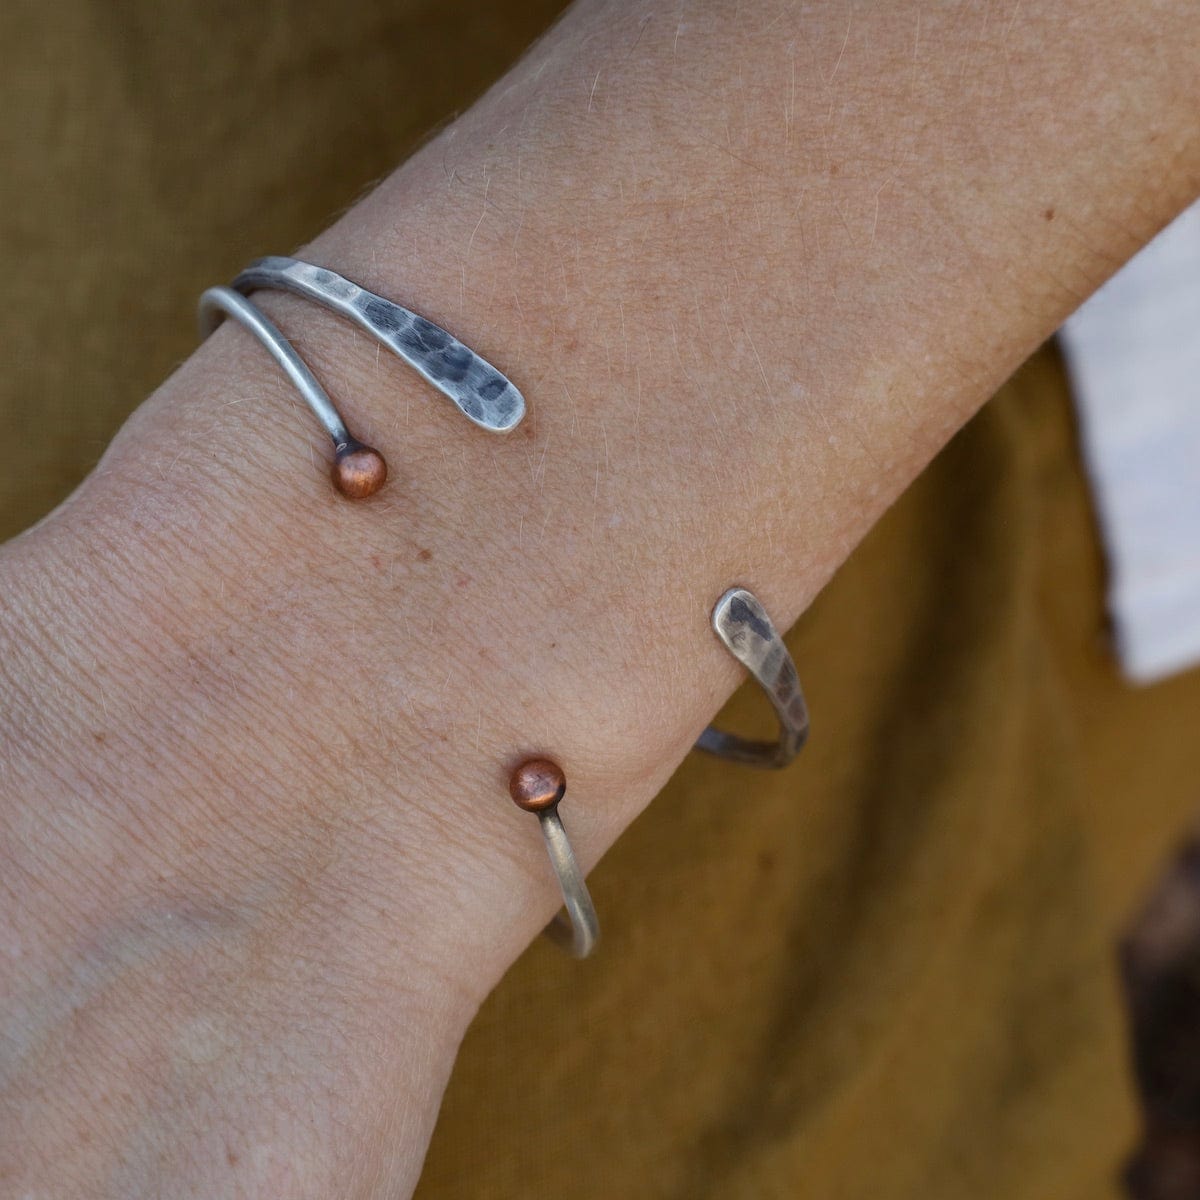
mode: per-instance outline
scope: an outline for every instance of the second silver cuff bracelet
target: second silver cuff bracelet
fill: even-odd
[[[467,418],[485,430],[504,434],[517,426],[525,414],[524,398],[508,378],[441,327],[327,269],[289,257],[275,256],[256,260],[233,280],[232,287],[209,288],[199,299],[200,336],[205,337],[227,316],[251,331],[286,373],[334,442],[333,483],[342,494],[354,500],[374,494],[385,483],[388,469],[381,453],[353,437],[331,399],[288,340],[246,295],[259,288],[280,289],[312,300],[361,327],[447,396]],[[701,734],[696,747],[712,754],[755,767],[780,768],[791,762],[805,742],[810,723],[793,658],[759,600],[745,588],[735,587],[722,594],[711,612],[711,624],[719,640],[765,691],[779,721],[779,738],[770,742],[752,741],[709,727]],[[557,809],[567,788],[562,768],[546,757],[522,762],[512,773],[509,792],[517,806],[536,814],[566,906],[545,932],[581,959],[593,950],[600,932],[592,900]]]

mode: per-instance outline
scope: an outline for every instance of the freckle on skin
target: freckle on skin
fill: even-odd
[[[431,560],[433,556],[432,552],[429,548],[424,548],[419,551],[417,556],[420,561],[427,562]]]
[[[1055,215],[1055,207],[1049,207],[1044,210],[1043,216],[1046,221],[1050,221],[1054,219]]]

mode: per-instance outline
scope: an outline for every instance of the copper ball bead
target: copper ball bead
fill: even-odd
[[[387,465],[382,455],[373,448],[359,443],[350,443],[339,448],[330,473],[336,489],[344,496],[350,499],[362,499],[374,494],[383,486],[387,477]]]
[[[545,758],[535,758],[526,761],[515,769],[510,779],[509,790],[513,800],[521,809],[536,813],[551,809],[561,801],[566,789],[565,775],[557,763]]]

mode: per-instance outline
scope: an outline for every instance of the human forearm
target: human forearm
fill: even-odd
[[[72,505],[4,553],[10,635],[5,862],[18,958],[8,971],[18,1100],[34,1147],[23,1163],[115,1180],[107,1190],[131,1195],[155,1178],[210,1194],[223,1177],[274,1194],[378,1194],[412,1176],[456,1036],[475,1004],[557,901],[535,828],[505,798],[505,768],[528,750],[552,752],[568,770],[571,834],[590,863],[652,796],[738,674],[706,629],[708,605],[732,581],[751,583],[786,624],[956,425],[1099,278],[1187,199],[1197,184],[1188,95],[1198,34],[1182,4],[1140,14],[920,13],[904,4],[868,19],[835,5],[813,16],[583,5],[498,89],[305,252],[444,323],[515,377],[531,403],[528,423],[504,441],[477,432],[370,344],[301,303],[263,297],[396,472],[386,493],[359,507],[333,497],[318,464],[320,438],[260,350],[235,330],[221,331],[142,409]],[[82,1073],[109,1083],[102,1103],[83,1104]]]

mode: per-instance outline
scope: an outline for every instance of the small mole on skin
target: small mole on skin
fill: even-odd
[[[93,732],[93,736],[95,741],[102,744],[106,741],[106,735],[101,732]]]
[[[1044,210],[1043,216],[1046,221],[1050,221],[1054,219],[1055,215],[1055,207],[1049,207]]]
[[[420,550],[417,556],[420,561],[427,562],[432,559],[433,555],[432,550],[425,548]]]
[[[227,1151],[227,1162],[229,1166],[236,1166],[239,1161],[239,1157],[237,1153],[231,1150]]]

